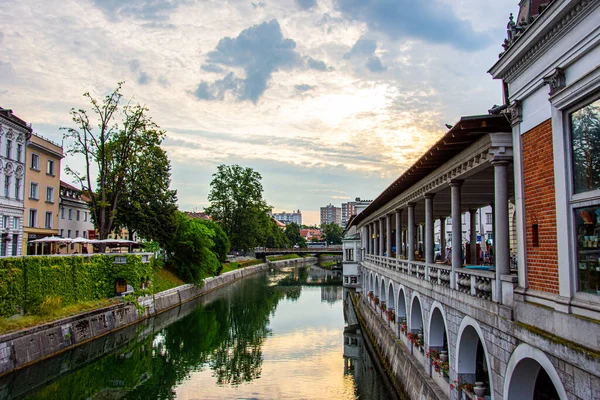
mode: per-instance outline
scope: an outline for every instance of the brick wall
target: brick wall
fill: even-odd
[[[524,193],[525,208],[527,263],[528,284],[531,289],[558,294],[558,262],[556,238],[556,215],[552,133],[551,120],[547,120],[529,131],[522,135],[523,157]],[[533,225],[538,225],[538,246],[534,248]]]

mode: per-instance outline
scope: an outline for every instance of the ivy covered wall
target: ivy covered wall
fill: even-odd
[[[4,258],[0,259],[0,316],[8,317],[21,312],[35,312],[47,297],[60,297],[62,305],[72,304],[77,302],[111,297],[115,296],[115,283],[117,279],[123,279],[137,291],[142,283],[151,280],[153,274],[151,262],[142,263],[142,255],[117,255],[74,256],[66,257],[36,256]]]

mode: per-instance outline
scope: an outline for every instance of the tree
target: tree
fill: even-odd
[[[251,168],[245,168],[238,165],[229,166],[219,165],[210,184],[211,188],[208,198],[210,206],[205,209],[206,213],[219,223],[229,238],[233,249],[237,250],[250,249],[263,244],[261,240],[265,238],[265,213],[271,209],[262,197],[263,188],[261,182],[262,176]]]
[[[211,249],[216,255],[219,261],[223,262],[227,260],[227,255],[230,250],[230,243],[229,239],[223,229],[218,224],[213,221],[209,220],[198,219],[198,221],[205,225],[210,229],[214,231],[214,235],[213,239],[214,245]]]
[[[159,148],[165,134],[149,117],[147,108],[139,104],[132,104],[131,100],[126,105],[121,105],[122,97],[121,90],[123,83],[119,82],[115,90],[101,101],[96,100],[87,92],[83,94],[90,102],[92,112],[98,120],[93,122],[85,109],[71,109],[71,115],[76,128],[66,128],[65,138],[73,141],[67,153],[84,157],[86,167],[83,173],[67,167],[65,171],[77,180],[82,190],[90,199],[90,210],[100,238],[105,239],[115,226],[120,197],[128,190],[133,190],[128,180],[129,174],[136,170],[136,176],[145,175],[138,173],[142,168],[152,168],[140,162],[144,156],[152,155],[159,159],[159,152],[149,152],[148,148]],[[159,186],[155,193],[164,188],[164,180],[158,180]],[[147,179],[146,184],[151,186],[155,183],[152,179]],[[97,174],[95,185],[93,185],[93,174]],[[163,165],[160,171],[170,170]],[[146,171],[149,177],[152,172]],[[167,195],[173,201],[174,197]]]
[[[287,224],[285,229],[285,233],[288,239],[289,243],[293,246],[297,244],[299,247],[303,248],[307,247],[306,240],[301,236],[300,231],[300,226],[297,224],[292,222]]]
[[[215,231],[208,227],[205,223],[198,219],[193,219],[178,210],[175,214],[175,230],[171,238],[163,244],[168,256],[169,261],[172,263],[178,274],[182,279],[196,283],[201,282],[204,277],[212,275],[217,271],[220,265],[217,255],[212,251],[215,247]]]
[[[280,229],[276,221],[271,217],[267,214],[264,214],[264,220],[262,224],[265,230],[261,243],[264,243],[266,247],[271,248],[286,248],[290,246],[290,242],[282,229]]]
[[[329,244],[342,244],[342,238],[343,232],[341,226],[333,222],[327,224],[322,224],[321,227],[322,231],[325,236],[325,241]]]

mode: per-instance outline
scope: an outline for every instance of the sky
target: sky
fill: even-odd
[[[32,0],[0,1],[0,104],[31,124],[36,133],[62,143],[62,128],[71,126],[70,108],[90,108],[82,94],[86,91],[101,99],[124,80],[124,97],[149,107],[149,116],[168,133],[163,145],[172,163],[172,188],[177,189],[179,209],[202,211],[207,205],[211,179],[219,164],[239,164],[261,173],[265,199],[276,212],[301,209],[305,224],[319,224],[319,208],[330,203],[338,206],[355,198],[374,199],[446,131],[445,124],[454,124],[461,116],[483,114],[495,104],[502,103],[501,84],[485,72],[497,61],[510,12],[518,12],[517,0],[430,0],[62,0],[58,2]],[[70,154],[63,159],[62,166],[83,167],[82,160]]]

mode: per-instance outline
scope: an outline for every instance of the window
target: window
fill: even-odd
[[[76,220],[79,221],[80,221],[80,210],[77,210],[76,213]]]
[[[38,184],[34,182],[31,182],[30,187],[30,199],[34,199],[37,200],[38,198]]]
[[[64,229],[60,229],[60,235],[58,236],[63,237],[65,236],[63,236],[64,234]]]
[[[6,158],[9,158],[10,160],[12,148],[12,140],[7,139],[6,144]]]
[[[486,213],[486,224],[493,224],[493,217],[492,213]]]
[[[76,230],[75,233],[75,237],[79,237],[79,230]]]
[[[17,256],[18,251],[19,235],[17,234],[13,234],[12,243],[12,254],[13,256]]]
[[[31,164],[31,169],[39,171],[40,165],[39,166],[40,162],[39,155],[35,154],[32,153]]]
[[[47,187],[46,198],[46,202],[50,203],[54,203],[54,192],[52,187]]]
[[[48,158],[47,165],[47,174],[50,175],[54,176],[54,161],[49,159]]]
[[[65,217],[65,210],[63,206],[61,206],[61,219],[63,219],[64,221]]]
[[[87,231],[83,231],[83,237],[87,239]]]
[[[45,222],[44,227],[47,229],[51,229],[52,227],[52,212],[46,212],[45,215]]]
[[[9,221],[9,217],[5,215],[3,216],[2,217],[2,228],[8,228]]]
[[[572,190],[571,205],[575,224],[577,268],[578,272],[578,287],[579,291],[600,295],[600,202],[599,198],[600,188],[600,98],[591,103],[579,108],[570,113],[568,120],[570,132],[570,145]]]
[[[20,218],[18,217],[13,217],[13,229],[18,230],[20,227]]]
[[[20,191],[21,193],[21,180],[20,178],[16,178],[15,181],[15,199],[17,200],[21,200]]]
[[[68,238],[72,237],[71,236],[71,230],[70,229],[66,232],[68,232],[67,235]]]
[[[448,225],[452,225],[452,218],[447,218],[446,223]]]
[[[493,232],[486,232],[486,234],[487,240],[492,241],[494,239],[493,236]]]
[[[17,149],[16,160],[19,162],[21,162],[21,158],[23,146],[19,143],[18,145],[17,143]]]
[[[87,222],[88,218],[88,213],[86,212],[84,212],[84,221]]]
[[[10,176],[5,176],[4,192],[4,196],[7,198],[9,197],[10,183]]]
[[[72,209],[68,209],[68,219],[71,220],[72,220]]]
[[[37,223],[37,210],[33,209],[30,209],[29,212],[29,227],[36,227]]]

